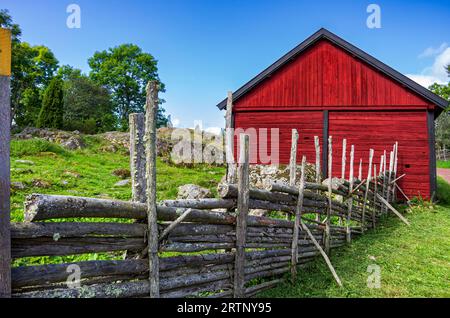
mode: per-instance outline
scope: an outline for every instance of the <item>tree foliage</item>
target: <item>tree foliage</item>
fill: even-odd
[[[138,46],[131,44],[125,44],[96,53],[88,61],[91,70],[90,77],[96,82],[106,87],[111,94],[115,112],[118,117],[120,127],[124,130],[128,128],[128,122],[129,114],[136,112],[143,112],[144,108],[146,95],[145,88],[147,83],[151,80],[155,80],[159,81],[157,65],[157,62],[152,55],[144,52]],[[164,109],[160,106],[158,114],[158,125],[163,126],[167,123],[167,119],[164,114]],[[164,85],[161,83],[161,90],[164,91]]]
[[[65,130],[78,130],[84,133],[92,134],[100,132],[110,131],[116,129],[116,120],[113,110],[113,105],[110,99],[110,95],[106,89],[93,81],[79,70],[66,65],[61,67],[57,74],[64,79],[64,113],[63,117]]]
[[[11,118],[14,124],[20,127],[30,126],[34,125],[41,106],[43,91],[53,77],[58,66],[58,61],[50,49],[44,46],[32,46],[27,43],[20,40],[21,30],[19,25],[13,23],[12,18],[7,10],[0,10],[0,27],[11,29],[12,37],[12,53],[11,96]]]
[[[50,128],[63,129],[63,113],[64,109],[63,88],[63,80],[59,77],[54,77],[50,82],[43,95],[42,106],[37,120],[36,127],[41,128]]]
[[[447,149],[450,149],[450,109],[448,106],[447,109],[442,112],[435,122],[435,133],[437,146],[440,148],[443,148],[444,144]],[[442,97],[448,101],[450,101],[450,83],[446,84],[447,85],[442,85],[435,83],[429,89],[438,95]]]

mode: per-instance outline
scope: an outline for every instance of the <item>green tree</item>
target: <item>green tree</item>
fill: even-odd
[[[145,99],[146,95],[145,90],[146,84],[151,80],[155,80],[159,81],[157,65],[157,62],[152,55],[144,52],[138,46],[131,44],[125,44],[103,51],[95,53],[88,61],[89,65],[91,69],[90,76],[93,80],[107,88],[111,94],[115,112],[119,121],[120,128],[124,130],[128,128],[128,117],[132,112],[144,112]],[[164,109],[160,106],[158,114],[158,126],[165,126],[167,122]],[[164,86],[161,82],[161,91],[164,91]]]
[[[444,144],[447,149],[450,149],[450,107],[446,107],[448,108],[442,112],[435,122],[435,132],[437,147],[439,148],[443,148]],[[442,97],[448,101],[450,101],[450,83],[445,85],[441,85],[436,83],[429,87],[429,89],[438,95]]]
[[[41,128],[54,128],[61,129],[63,126],[63,113],[64,109],[63,90],[63,82],[61,78],[55,76],[50,82],[43,95],[42,106],[37,120],[36,127]]]
[[[44,46],[31,46],[27,43],[20,41],[21,31],[19,24],[13,23],[12,18],[7,10],[0,10],[0,27],[11,29],[12,35],[12,63],[11,86],[11,119],[14,124],[20,127],[24,127],[30,125],[34,125],[41,107],[43,91],[53,77],[58,66],[58,61],[50,49]]]
[[[82,74],[81,70],[65,65],[58,70],[58,74],[64,81],[64,128],[68,130],[78,130],[89,134],[114,130],[116,129],[116,119],[114,115],[112,102],[108,90],[93,81],[87,76]]]

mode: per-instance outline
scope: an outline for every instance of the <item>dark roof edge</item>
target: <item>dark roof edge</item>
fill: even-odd
[[[448,101],[432,92],[414,81],[375,58],[336,35],[329,31],[323,28],[322,28],[308,38],[275,62],[236,91],[233,94],[233,100],[237,100],[267,77],[317,41],[323,38],[327,39],[365,62],[381,72],[404,85],[419,95],[436,105],[444,109],[449,105]],[[226,108],[227,99],[225,99],[216,106],[221,110]]]

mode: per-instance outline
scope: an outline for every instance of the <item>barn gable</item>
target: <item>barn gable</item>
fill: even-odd
[[[448,102],[425,88],[325,29],[321,29],[242,87],[233,94],[236,111],[263,108],[268,110],[272,107],[294,109],[298,107],[312,107],[318,109],[349,108],[363,106],[367,109],[381,109],[394,106],[403,106],[409,109],[428,108],[436,107],[436,116],[447,106]],[[221,109],[226,108],[226,99],[217,105]]]

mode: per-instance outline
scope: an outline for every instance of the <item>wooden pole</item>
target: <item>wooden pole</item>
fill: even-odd
[[[146,102],[145,127],[145,135],[144,140],[146,151],[146,170],[147,192],[147,208],[148,230],[148,246],[149,268],[150,298],[159,298],[160,294],[159,285],[159,278],[158,233],[156,195],[156,125],[158,105],[158,93],[159,85],[157,81],[151,81],[147,84],[146,91],[147,95]]]
[[[346,163],[346,148],[347,140],[345,139],[343,139],[342,157],[342,161],[341,178],[344,179],[345,179]]]
[[[361,158],[359,163],[359,167],[358,180],[361,181],[362,179],[362,158]]]
[[[142,113],[134,113],[129,115],[130,139],[130,166],[132,189],[132,201],[145,203],[146,199],[145,160],[145,147],[144,143],[145,123],[145,115]]]
[[[11,58],[11,31],[4,29],[0,29],[0,298],[9,298],[11,295],[11,250],[10,227],[10,127],[11,123],[10,92]]]
[[[347,221],[346,234],[346,238],[348,243],[351,243],[351,237],[350,222],[352,213],[353,203],[353,198],[352,191],[353,193],[354,173],[354,145],[351,145],[350,160],[349,182],[349,191],[348,210]]]
[[[237,207],[236,230],[236,246],[235,261],[234,284],[234,288],[233,290],[235,298],[241,298],[245,297],[245,248],[247,232],[247,220],[249,208],[249,136],[244,134],[240,134],[240,152],[238,174],[238,200]]]
[[[304,194],[305,180],[305,174],[306,156],[303,156],[302,159],[299,192],[296,210],[295,217],[293,232],[292,248],[291,263],[291,282],[294,283],[297,275],[298,248],[298,244],[299,230],[302,214]]]
[[[364,232],[365,228],[365,215],[367,204],[368,196],[370,185],[372,169],[372,165],[374,153],[374,149],[370,149],[369,160],[368,174],[366,182],[366,186],[364,199],[362,212],[361,227],[362,232]]]
[[[324,239],[324,245],[325,253],[328,254],[330,253],[330,246],[331,248],[330,241],[330,224],[331,220],[332,202],[332,136],[329,136],[328,141],[328,204],[326,222],[325,226]]]
[[[382,192],[381,196],[384,198],[385,198],[386,192],[386,186],[387,184],[386,179],[387,171],[386,173],[387,161],[387,155],[386,150],[384,150],[383,159],[384,157],[383,164],[383,171],[382,178],[383,183],[382,188]],[[382,212],[385,213],[387,211],[385,206],[382,206]]]
[[[389,168],[387,180],[387,186],[386,201],[390,203],[391,201],[391,182],[393,167],[394,155],[394,151],[391,151],[390,153]]]
[[[234,158],[234,139],[233,116],[233,93],[229,90],[227,100],[226,117],[225,115],[226,121],[226,149],[227,171],[227,182],[232,184],[236,184],[236,166]]]
[[[398,157],[398,142],[396,141],[394,148],[394,177],[393,175],[394,181],[394,185],[392,185],[392,197],[395,202],[396,199],[396,188],[395,184],[397,181],[397,175]]]
[[[341,281],[338,276],[327,255],[327,254],[322,248],[306,225],[302,222],[302,229],[307,233],[309,237],[324,259],[338,285],[341,287],[343,286]]]
[[[320,184],[322,180],[321,177],[321,166],[320,155],[321,157],[320,148],[320,143],[319,138],[318,136],[314,136],[315,150],[316,155],[315,160],[315,182],[318,184]],[[317,214],[316,217],[316,221],[320,221],[320,214]],[[319,193],[319,191],[316,192]]]
[[[297,156],[297,149],[298,139],[299,137],[298,132],[296,129],[292,129],[291,146],[290,158],[289,171],[290,171],[289,178],[289,185],[291,186],[295,186],[296,180],[296,176]]]
[[[373,199],[372,218],[372,227],[375,228],[376,226],[377,207],[376,198],[377,200],[377,188],[378,178],[377,171],[377,167],[378,166],[374,165],[374,179],[373,177],[374,183],[374,192]]]

